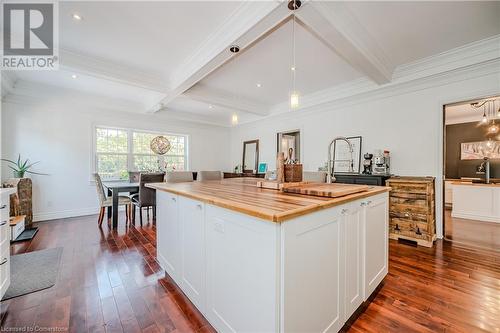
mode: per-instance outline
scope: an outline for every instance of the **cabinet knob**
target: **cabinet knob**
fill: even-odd
[[[0,226],[3,226],[7,224],[7,221],[2,221],[0,224]]]
[[[347,214],[349,210],[347,209],[342,209],[341,214],[346,215]]]
[[[368,205],[369,205],[373,202],[370,200],[365,203]]]
[[[1,204],[0,209],[5,209],[6,207],[5,203],[4,205],[2,205]]]
[[[176,198],[174,197],[173,197],[170,199],[174,202],[176,202]]]
[[[0,262],[0,265],[4,265],[8,260],[9,259],[5,258]]]
[[[196,207],[201,210],[202,209],[202,205],[201,204],[197,204]]]
[[[360,206],[366,206],[367,203],[366,202],[362,202],[361,201]]]

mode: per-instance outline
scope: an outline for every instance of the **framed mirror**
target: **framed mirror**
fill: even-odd
[[[293,130],[289,131],[277,133],[277,153],[284,152],[286,162],[290,159],[295,162],[300,163],[301,159],[300,140],[300,130]]]
[[[242,164],[244,173],[257,173],[259,160],[259,140],[251,140],[243,142],[243,159]]]

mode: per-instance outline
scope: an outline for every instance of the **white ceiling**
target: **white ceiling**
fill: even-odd
[[[392,61],[398,65],[440,53],[492,35],[500,34],[500,2],[494,1],[487,2],[477,1],[447,1],[395,2],[391,1],[383,2],[358,2],[354,1],[346,3],[348,7],[359,21],[377,41]]]
[[[60,2],[60,41],[61,47],[80,53],[105,59],[121,64],[144,70],[145,72],[154,73],[164,79],[168,79],[173,70],[189,56],[205,38],[219,26],[239,6],[240,2],[212,1],[208,2],[186,1],[168,1],[134,2],[130,1],[104,2],[100,1],[76,2]],[[81,15],[84,20],[76,21],[71,17],[75,13]]]
[[[238,114],[240,122],[252,121],[265,116],[287,101],[292,87],[292,23],[285,3],[274,1],[261,2],[213,1],[108,1],[59,2],[61,70],[49,72],[22,71],[12,75],[15,80],[62,88],[97,96],[123,100],[124,106],[129,102],[139,112],[160,111],[163,115],[226,126],[231,125],[231,115]],[[296,89],[302,97],[320,91],[340,91],[353,82],[367,80],[378,87],[391,82],[391,76],[399,66],[500,34],[500,2],[328,2],[308,1],[296,12],[300,24],[296,25]],[[233,43],[241,44],[243,50],[234,57],[227,49]],[[71,18],[74,13],[81,15],[84,20],[78,21]],[[76,73],[77,79],[70,78]]]
[[[207,87],[226,91],[238,97],[249,98],[265,104],[269,107],[287,100],[292,85],[293,43],[293,21],[290,20],[254,45],[237,56],[204,79],[200,83]],[[349,81],[363,76],[300,24],[295,23],[295,38],[296,56],[295,89],[301,94],[307,94]],[[261,88],[257,87],[257,83],[261,83]]]

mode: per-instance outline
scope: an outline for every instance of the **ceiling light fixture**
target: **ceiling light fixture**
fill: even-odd
[[[77,13],[73,13],[72,16],[72,18],[78,21],[80,21],[84,18],[82,16]]]
[[[213,109],[214,108],[213,105],[209,105],[208,107],[209,109]]]
[[[288,9],[292,11],[294,11],[300,8],[301,6],[301,1],[299,0],[289,0],[288,5]]]
[[[71,75],[72,79],[76,79],[78,76],[75,74],[73,74]]]
[[[497,110],[497,104],[500,100],[500,98],[492,98],[470,103],[471,109],[474,110],[480,110],[482,107],[483,115],[479,123],[486,124],[491,121],[494,125],[495,120],[500,118],[500,106]]]
[[[234,53],[238,53],[240,51],[240,47],[237,45],[231,45],[229,49],[230,51],[230,52]]]
[[[262,86],[261,83],[257,83],[256,86],[259,88]]]
[[[296,70],[295,72],[296,64],[296,39],[295,30],[296,22],[295,13],[293,13],[292,30],[292,85],[292,89],[290,95],[290,105],[291,109],[295,109],[299,107],[299,95],[297,91],[296,90]],[[292,1],[295,5],[296,0]],[[290,1],[289,3],[289,9],[290,7]],[[298,7],[294,8],[297,9]],[[299,6],[300,8],[300,3]]]

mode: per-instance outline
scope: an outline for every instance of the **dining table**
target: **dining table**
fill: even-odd
[[[112,227],[117,229],[118,223],[118,209],[119,197],[120,193],[131,193],[131,194],[139,192],[139,182],[115,181],[104,181],[103,184],[105,188],[106,188],[108,192],[108,196],[112,197],[112,208],[110,211],[108,208],[108,219],[112,217]]]

